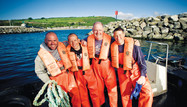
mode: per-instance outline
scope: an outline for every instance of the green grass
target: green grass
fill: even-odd
[[[93,16],[89,16],[91,17],[65,17],[53,18],[49,18],[33,19],[32,18],[17,20],[11,20],[11,25],[18,26],[20,26],[23,21],[28,25],[26,26],[41,27],[45,27],[43,28],[52,27],[61,27],[72,26],[76,27],[77,26],[92,26],[94,22],[100,21],[101,22],[104,24],[106,24],[110,22],[116,21],[116,19],[112,17],[96,16],[97,17]],[[8,20],[0,20],[0,26],[9,26],[10,24]]]

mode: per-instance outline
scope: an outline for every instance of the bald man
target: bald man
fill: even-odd
[[[37,56],[35,60],[35,71],[38,77],[45,83],[49,81],[50,80],[54,80],[58,83],[57,84],[61,86],[61,88],[69,94],[71,98],[71,103],[73,107],[81,107],[81,102],[78,88],[76,83],[74,77],[73,73],[68,71],[68,69],[72,67],[72,65],[69,59],[67,54],[66,47],[63,43],[58,41],[57,35],[53,32],[48,32],[45,37],[45,38],[44,42],[40,45],[40,49]]]
[[[99,93],[100,97],[100,103],[103,104],[105,103],[104,87],[106,86],[109,98],[110,107],[117,107],[117,87],[116,76],[114,68],[111,65],[111,63],[109,59],[109,55],[110,45],[112,41],[112,40],[111,36],[110,36],[105,33],[104,32],[103,24],[100,22],[95,22],[93,25],[93,29],[92,27],[93,34],[88,36],[87,41],[89,57],[91,61],[93,68],[98,84]]]

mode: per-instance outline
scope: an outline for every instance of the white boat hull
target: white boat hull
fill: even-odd
[[[152,88],[153,94],[154,92],[154,97],[157,96],[161,95],[162,94],[167,92],[167,68],[164,66],[148,61],[146,61],[147,67],[147,74]]]

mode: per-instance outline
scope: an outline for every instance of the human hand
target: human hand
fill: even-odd
[[[81,40],[82,47],[83,46],[87,46],[87,42],[85,40]]]
[[[145,76],[140,76],[140,77],[137,81],[138,84],[143,85],[144,85],[146,80],[145,81]]]

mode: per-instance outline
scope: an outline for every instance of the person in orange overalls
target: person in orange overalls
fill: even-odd
[[[100,103],[98,90],[96,78],[92,69],[89,62],[90,62],[89,59],[88,53],[87,46],[83,46],[81,45],[79,40],[76,34],[73,33],[69,34],[68,38],[69,46],[68,44],[67,49],[69,56],[69,57],[72,63],[71,71],[73,71],[75,76],[76,81],[78,86],[81,98],[81,103],[82,107],[91,107],[91,104],[89,100],[89,95],[90,93],[90,95],[93,107],[100,107]],[[88,89],[89,90],[89,94],[88,93]]]
[[[109,59],[109,55],[110,51],[109,51],[112,37],[105,33],[104,32],[103,24],[100,22],[95,22],[93,25],[92,32],[93,30],[93,34],[88,36],[86,41],[87,41],[89,57],[93,67],[94,73],[95,73],[98,85],[100,101],[100,103],[103,107],[105,104],[105,97],[104,90],[105,86],[106,86],[109,98],[109,101],[110,107],[117,107],[118,104],[117,103],[118,99],[117,94],[117,84],[115,71],[113,67],[112,68],[111,63]]]
[[[139,42],[136,39],[136,41],[129,37],[125,37],[125,35],[124,30],[120,27],[119,27],[114,30],[114,35],[115,43],[114,41],[111,45],[111,52],[112,66],[118,69],[117,70],[117,71],[119,82],[121,97],[123,107],[132,107],[132,101],[130,98],[132,92],[136,85],[136,83],[142,85],[142,87],[140,93],[138,104],[139,107],[151,107],[153,102],[153,94],[149,80],[146,74],[147,73],[146,69],[146,65],[145,60],[142,53]]]
[[[54,80],[58,83],[57,84],[61,86],[61,88],[69,94],[71,98],[71,105],[74,107],[81,107],[81,103],[79,91],[74,77],[73,72],[69,72],[70,67],[72,67],[72,65],[68,57],[66,47],[63,43],[58,41],[57,35],[53,32],[48,32],[45,37],[45,41],[40,45],[40,49],[38,53],[38,55],[35,60],[35,71],[38,77],[45,83],[49,81],[50,80]],[[49,85],[50,87],[50,84]]]

